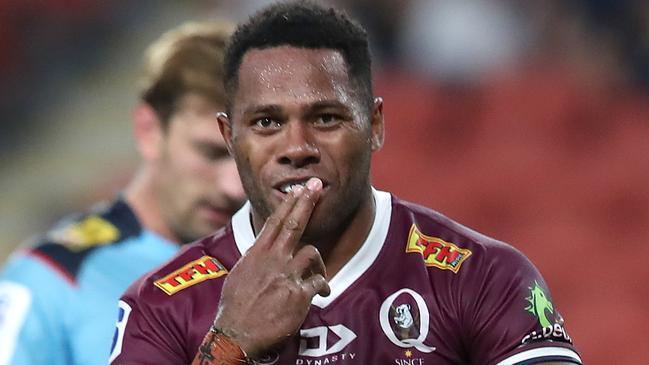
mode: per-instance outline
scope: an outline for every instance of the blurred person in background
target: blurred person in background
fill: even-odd
[[[216,113],[224,109],[225,91],[222,84],[224,48],[231,30],[229,24],[212,22],[192,22],[169,31],[151,45],[146,53],[141,99],[133,114],[134,132],[142,163],[132,180],[112,202],[99,204],[86,212],[66,218],[41,237],[33,247],[16,253],[11,257],[0,277],[0,338],[2,342],[0,364],[105,364],[108,358],[118,298],[133,280],[169,258],[179,249],[179,245],[202,237],[226,225],[232,215],[242,204],[245,198],[234,161],[229,155],[218,128]]]

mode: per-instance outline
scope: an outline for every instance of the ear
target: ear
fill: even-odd
[[[150,105],[143,103],[139,103],[136,107],[133,113],[133,122],[134,134],[136,141],[137,147],[141,155],[145,160],[149,161],[158,159],[161,153],[161,147],[164,131],[160,120],[157,114]]]
[[[230,155],[233,156],[232,139],[232,127],[231,122],[228,115],[224,112],[217,112],[217,120],[220,131],[223,137],[226,144],[227,149]]]
[[[374,100],[371,119],[371,147],[373,152],[380,150],[383,145],[384,141],[384,127],[383,104],[383,99],[377,96]]]

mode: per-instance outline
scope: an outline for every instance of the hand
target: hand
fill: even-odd
[[[312,298],[317,294],[325,296],[329,295],[330,289],[325,279],[325,266],[317,249],[311,245],[299,246],[300,240],[322,190],[322,182],[316,178],[310,178],[306,188],[299,186],[289,193],[285,200],[267,220],[253,246],[235,265],[225,280],[214,325],[240,346],[250,358],[255,358],[294,335],[298,331],[308,312]]]

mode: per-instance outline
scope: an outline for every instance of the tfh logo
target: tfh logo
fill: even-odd
[[[343,325],[339,324],[334,326],[322,326],[300,330],[301,340],[300,338],[299,356],[319,357],[336,353],[341,351],[357,337],[355,333]],[[327,341],[329,330],[339,337],[339,340],[329,348],[327,348]],[[308,347],[308,343],[315,340],[307,341],[313,338],[317,338],[317,347],[313,346]]]

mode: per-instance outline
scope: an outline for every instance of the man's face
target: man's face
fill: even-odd
[[[182,242],[189,242],[209,234],[227,224],[235,211],[242,205],[245,197],[233,158],[229,155],[216,120],[216,113],[223,109],[197,94],[190,93],[180,99],[177,107],[171,117],[166,131],[162,131],[161,152],[157,166],[158,176],[156,193],[164,221]]]
[[[339,52],[327,49],[305,49],[284,46],[265,49],[252,49],[244,55],[239,70],[238,88],[233,100],[229,128],[226,122],[224,130],[233,151],[244,187],[253,207],[255,223],[264,222],[283,200],[290,185],[304,182],[312,176],[322,179],[324,188],[303,237],[305,241],[314,241],[342,231],[365,198],[371,200],[369,170],[372,150],[379,147],[382,140],[381,104],[376,102],[372,110],[368,110],[349,78],[345,61]]]

